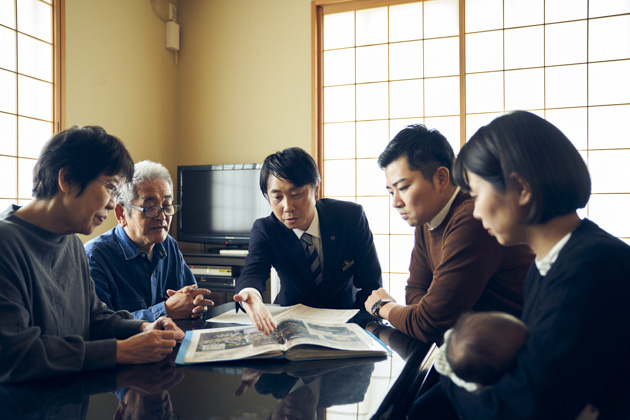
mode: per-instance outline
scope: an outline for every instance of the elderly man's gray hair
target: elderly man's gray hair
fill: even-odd
[[[146,181],[165,180],[168,184],[173,192],[173,184],[171,176],[167,169],[162,164],[148,160],[144,160],[135,164],[134,169],[134,173],[132,181],[128,183],[123,183],[120,188],[119,194],[117,195],[116,202],[121,204],[127,208],[128,215],[132,213],[129,204],[138,197],[137,186]]]

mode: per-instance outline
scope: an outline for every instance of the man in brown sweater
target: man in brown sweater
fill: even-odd
[[[453,184],[451,174],[454,155],[452,148],[444,136],[436,130],[428,130],[424,125],[412,125],[399,132],[379,157],[378,165],[385,170],[388,190],[392,196],[393,206],[410,225],[415,227],[415,242],[410,265],[410,275],[406,289],[406,306],[398,304],[383,288],[373,291],[364,307],[374,315],[386,319],[397,329],[408,335],[427,342],[441,341],[443,333],[454,324],[463,312],[492,310],[508,312],[518,317],[522,309],[522,285],[534,255],[526,246],[503,247],[483,228],[482,223],[473,217],[474,199]]]

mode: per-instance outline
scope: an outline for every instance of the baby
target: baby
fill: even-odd
[[[517,354],[525,344],[528,337],[528,330],[524,323],[515,317],[506,313],[498,312],[463,313],[445,340],[446,346],[445,357],[454,373],[461,379],[467,382],[478,383],[482,386],[487,386],[496,382],[505,373],[511,370],[515,366]]]
[[[440,348],[436,357],[435,366],[438,372],[448,377],[457,385],[471,392],[478,393],[489,387],[500,379],[502,375],[512,370],[516,365],[516,357],[525,344],[529,335],[526,325],[517,318],[509,314],[500,312],[471,312],[461,315],[454,327],[446,332],[444,338],[444,343]],[[597,408],[588,404],[576,420],[596,420],[598,413]]]

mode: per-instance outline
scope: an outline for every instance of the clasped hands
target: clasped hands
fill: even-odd
[[[214,306],[214,301],[205,298],[210,295],[211,291],[204,288],[199,288],[195,285],[188,285],[176,291],[171,289],[166,291],[169,297],[165,302],[165,308],[169,317],[173,319],[181,319],[198,318],[207,311],[208,307]]]

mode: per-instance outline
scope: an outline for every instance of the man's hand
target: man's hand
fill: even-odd
[[[265,335],[269,335],[276,327],[276,324],[267,308],[264,304],[260,296],[256,293],[245,291],[246,292],[241,291],[241,293],[234,295],[234,301],[239,302],[244,308],[249,317],[259,331],[262,331]]]
[[[176,344],[179,335],[177,331],[154,330],[152,331],[143,332],[126,339],[117,341],[116,362],[119,364],[136,364],[151,363],[161,361],[171,353]]]
[[[364,306],[368,313],[372,313],[371,311],[372,307],[379,299],[390,300],[394,302],[396,301],[384,288],[379,288],[379,289],[372,291],[371,295],[367,299]],[[389,304],[384,306],[380,313],[381,317],[386,319],[389,312],[389,310],[385,310],[385,308],[389,309],[396,304]]]
[[[158,362],[162,360],[172,353],[177,341],[182,340],[186,334],[169,318],[165,317],[161,317],[153,323],[144,322],[141,324],[140,333],[124,340],[117,340],[116,362],[119,364],[137,364]]]
[[[184,338],[185,334],[175,323],[171,318],[165,317],[161,317],[152,323],[144,322],[141,326],[141,332],[145,332],[157,330],[168,331],[172,331],[176,333],[175,338],[178,342]]]
[[[197,289],[197,285],[188,285],[176,291],[170,289],[166,290],[169,297],[165,302],[165,308],[168,316],[174,319],[182,319],[197,318],[207,311],[207,307],[215,305],[213,301],[209,299],[205,299],[205,295],[210,295],[211,291],[204,288]]]

